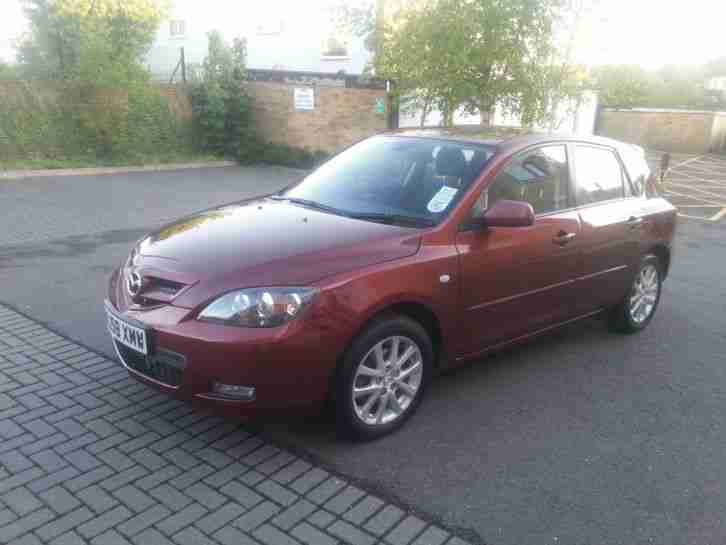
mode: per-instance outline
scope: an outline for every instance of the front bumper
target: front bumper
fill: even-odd
[[[107,304],[116,315],[134,325],[145,328],[150,338],[150,351],[147,357],[113,341],[119,360],[135,378],[175,397],[218,409],[224,413],[247,418],[296,406],[317,405],[324,401],[328,393],[329,379],[336,363],[335,343],[328,326],[309,315],[275,328],[243,328],[200,322],[191,317],[189,310],[169,305],[147,310],[127,310],[121,313],[112,302],[107,300]],[[213,382],[254,388],[254,399],[231,398],[214,392]]]

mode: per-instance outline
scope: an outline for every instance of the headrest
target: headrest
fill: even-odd
[[[436,174],[440,176],[462,177],[466,166],[466,160],[461,150],[454,147],[442,147],[438,152],[436,156]]]

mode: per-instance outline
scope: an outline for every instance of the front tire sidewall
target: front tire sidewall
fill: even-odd
[[[387,435],[404,424],[417,409],[430,381],[434,358],[431,340],[423,327],[407,317],[397,316],[378,320],[358,335],[345,355],[337,374],[335,397],[336,413],[336,422],[339,434],[350,439],[358,441],[368,441]],[[376,425],[365,424],[356,413],[352,397],[353,383],[359,363],[372,347],[385,338],[397,335],[410,337],[418,346],[422,353],[423,373],[421,384],[414,398],[401,416],[389,423]]]

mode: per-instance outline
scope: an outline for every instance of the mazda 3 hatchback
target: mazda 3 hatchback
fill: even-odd
[[[676,215],[675,207],[649,190],[652,177],[641,148],[602,138],[522,136],[502,141],[475,141],[422,133],[398,133],[365,139],[335,156],[297,184],[278,193],[222,206],[186,217],[142,238],[111,278],[106,303],[109,330],[119,359],[134,377],[178,397],[212,405],[247,419],[271,411],[332,402],[340,430],[358,439],[371,439],[393,431],[415,412],[433,375],[497,348],[523,340],[568,322],[606,312],[614,329],[628,334],[644,329],[653,318],[670,265]]]

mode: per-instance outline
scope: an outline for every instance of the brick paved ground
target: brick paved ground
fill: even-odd
[[[227,545],[366,544],[464,545],[462,540],[284,450],[275,447],[234,422],[192,409],[189,405],[167,397],[129,378],[120,364],[93,353],[0,304],[0,543],[27,545],[46,543],[57,545],[83,544],[203,545],[215,543]]]

